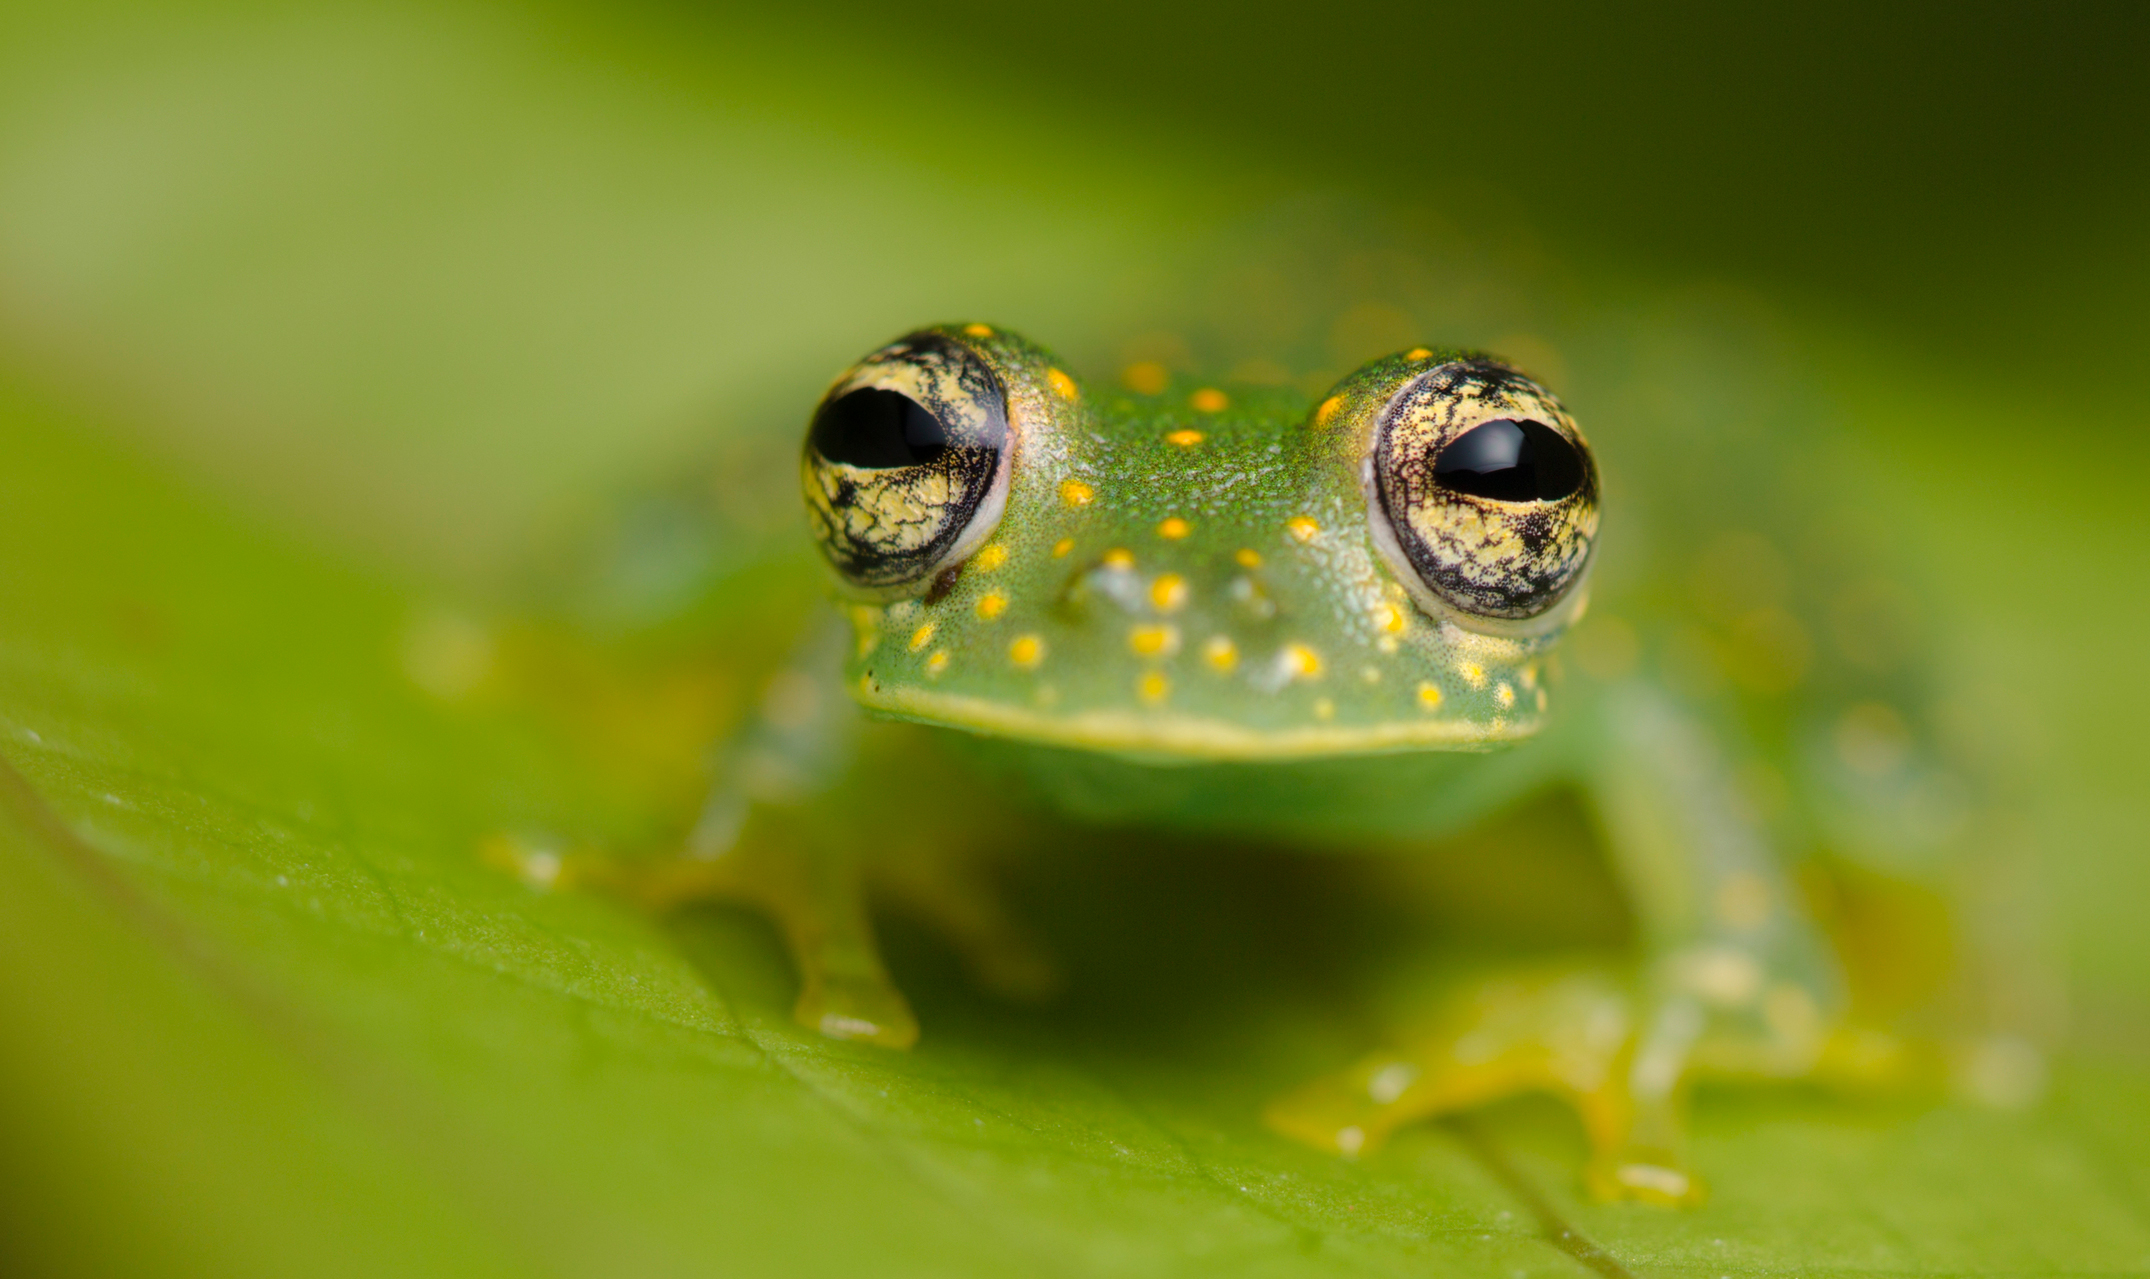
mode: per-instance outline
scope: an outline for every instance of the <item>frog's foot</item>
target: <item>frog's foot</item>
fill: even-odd
[[[1312,1083],[1270,1104],[1264,1116],[1272,1129],[1350,1158],[1373,1149],[1401,1126],[1529,1092],[1551,1093],[1571,1105],[1583,1123],[1591,1154],[1585,1184],[1596,1198],[1684,1206],[1701,1202],[1705,1188],[1684,1166],[1677,1097],[1639,1107],[1630,1092],[1629,1077],[1637,1029],[1632,991],[1609,970],[1572,965],[1475,981],[1458,988],[1439,1007],[1426,1033],[1415,1037],[1401,1050],[1371,1054],[1349,1069]]]
[[[730,902],[750,906],[766,914],[777,927],[796,966],[801,987],[792,1013],[797,1023],[834,1038],[858,1040],[892,1048],[909,1048],[919,1036],[915,1015],[883,966],[865,907],[858,866],[853,859],[814,854],[762,823],[751,823],[740,840],[715,855],[644,859],[615,859],[505,836],[490,837],[480,850],[486,861],[542,889],[595,888],[619,895],[655,912],[699,902]]]
[[[853,1039],[893,1048],[909,1048],[919,1036],[916,1019],[882,962],[866,908],[859,864],[853,857],[817,853],[800,844],[770,844],[758,839],[751,824],[744,840],[708,862],[707,897],[740,901],[761,909],[778,926],[797,967],[801,986],[793,1014],[798,1023],[834,1038]]]

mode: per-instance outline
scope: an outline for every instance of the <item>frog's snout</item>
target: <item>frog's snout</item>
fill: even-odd
[[[1121,626],[1203,627],[1211,634],[1213,647],[1229,642],[1235,650],[1268,640],[1288,611],[1258,575],[1242,570],[1220,577],[1200,564],[1154,564],[1145,573],[1128,550],[1112,549],[1070,571],[1053,602],[1049,619],[1069,629],[1069,638],[1096,639]],[[1143,638],[1149,630],[1131,631],[1134,651],[1144,653]]]

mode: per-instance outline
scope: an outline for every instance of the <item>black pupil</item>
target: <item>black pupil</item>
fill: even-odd
[[[1438,484],[1456,493],[1507,501],[1558,500],[1574,493],[1583,485],[1583,464],[1575,447],[1555,430],[1538,421],[1498,419],[1480,424],[1442,449],[1433,468]]]
[[[921,404],[896,391],[860,387],[824,404],[816,414],[810,432],[810,445],[826,460],[866,469],[892,469],[919,465],[935,461],[949,448],[947,431],[941,421]]]

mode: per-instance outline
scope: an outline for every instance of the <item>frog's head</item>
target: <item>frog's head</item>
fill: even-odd
[[[1086,389],[1037,345],[987,325],[923,329],[872,353],[837,379],[813,416],[802,459],[806,496],[821,547],[837,572],[856,634],[848,678],[863,706],[894,717],[1031,741],[1162,759],[1278,759],[1404,749],[1470,749],[1534,733],[1547,706],[1540,659],[1579,613],[1598,523],[1596,469],[1581,432],[1555,398],[1523,374],[1486,355],[1421,347],[1365,365],[1314,405],[1277,390],[1183,386],[1144,396],[1101,395]]]

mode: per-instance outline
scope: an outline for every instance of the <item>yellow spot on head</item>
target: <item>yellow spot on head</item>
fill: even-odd
[[[1106,551],[1102,558],[1103,565],[1110,569],[1131,569],[1134,565],[1134,558],[1131,552],[1124,548],[1113,548]]]
[[[1483,667],[1476,663],[1467,661],[1458,664],[1457,670],[1473,688],[1483,688],[1486,681],[1486,675]]]
[[[1373,610],[1373,619],[1377,630],[1385,634],[1400,634],[1407,629],[1407,619],[1402,609],[1391,603],[1382,603]]]
[[[1406,352],[1406,358],[1415,361],[1431,358],[1433,354],[1432,349],[1421,347],[1416,347]]]
[[[1008,552],[1005,546],[997,542],[982,548],[977,554],[973,562],[980,571],[991,571],[1002,566],[1008,558]]]
[[[1078,508],[1088,505],[1094,498],[1095,492],[1091,485],[1081,480],[1071,478],[1060,482],[1059,493],[1064,503],[1071,508]]]
[[[1286,522],[1286,528],[1291,537],[1303,544],[1311,542],[1320,532],[1320,527],[1317,521],[1307,516],[1294,516]]]
[[[1238,661],[1238,649],[1232,640],[1222,635],[1212,637],[1204,643],[1202,650],[1203,659],[1212,667],[1222,673],[1228,673],[1235,669]]]
[[[1391,634],[1383,634],[1376,637],[1376,646],[1381,653],[1388,654],[1393,654],[1397,652],[1400,646],[1397,637]]]
[[[1417,698],[1422,709],[1429,711],[1436,710],[1442,702],[1443,692],[1438,686],[1428,682],[1421,682],[1417,689]]]
[[[990,620],[996,618],[1006,610],[1009,602],[1006,594],[995,589],[979,598],[975,606],[976,613],[981,619]]]
[[[1008,650],[1009,661],[1018,668],[1027,670],[1034,669],[1041,664],[1045,654],[1045,647],[1041,638],[1034,634],[1026,634],[1017,637],[1010,642]]]
[[[1168,612],[1176,610],[1184,604],[1189,593],[1186,579],[1177,573],[1166,573],[1155,579],[1150,588],[1151,601],[1159,610]]]
[[[1258,569],[1263,561],[1259,553],[1250,548],[1242,548],[1234,553],[1234,560],[1241,566],[1248,569]]]
[[[1173,516],[1162,521],[1157,528],[1158,535],[1169,540],[1176,540],[1186,537],[1191,530],[1189,523],[1181,517]]]
[[[1163,438],[1169,443],[1182,448],[1190,448],[1200,443],[1205,437],[1203,432],[1192,429],[1181,429],[1167,433]]]
[[[1286,645],[1280,653],[1279,665],[1289,679],[1318,679],[1323,669],[1322,660],[1316,652],[1304,644],[1294,642]]]
[[[1177,628],[1170,625],[1155,624],[1133,627],[1129,633],[1129,646],[1136,654],[1147,657],[1169,657],[1179,649],[1180,637]]]
[[[949,664],[950,660],[948,653],[944,650],[938,650],[929,656],[924,664],[926,672],[929,676],[937,676],[945,670]]]
[[[1511,708],[1515,701],[1515,692],[1513,686],[1504,680],[1496,686],[1495,694],[1496,700],[1503,709]]]
[[[1063,558],[1072,551],[1074,544],[1074,538],[1062,538],[1053,545],[1051,553],[1053,558]]]
[[[908,643],[909,650],[913,652],[921,651],[930,643],[935,633],[936,627],[934,623],[928,622],[917,629],[912,635]]]
[[[979,338],[987,338],[994,335],[994,330],[988,325],[981,323],[973,323],[966,326],[962,331],[967,335]]]
[[[1153,361],[1145,361],[1129,365],[1122,372],[1122,382],[1130,390],[1142,395],[1156,395],[1162,393],[1169,384],[1170,376],[1164,365]]]
[[[1328,426],[1342,406],[1343,400],[1341,395],[1332,395],[1321,403],[1316,410],[1314,417],[1315,424],[1320,427]]]
[[[1316,700],[1313,706],[1313,712],[1316,718],[1325,721],[1333,719],[1335,711],[1335,706],[1332,699],[1324,697]]]
[[[1152,705],[1162,702],[1169,692],[1169,682],[1163,674],[1153,671],[1143,675],[1137,682],[1137,692],[1142,701]]]
[[[1189,403],[1195,410],[1206,413],[1214,413],[1221,412],[1229,406],[1229,398],[1221,390],[1206,387],[1197,390],[1190,397]]]
[[[1075,382],[1068,374],[1057,368],[1049,368],[1047,372],[1047,380],[1052,389],[1061,399],[1071,401],[1077,398],[1078,391]]]

